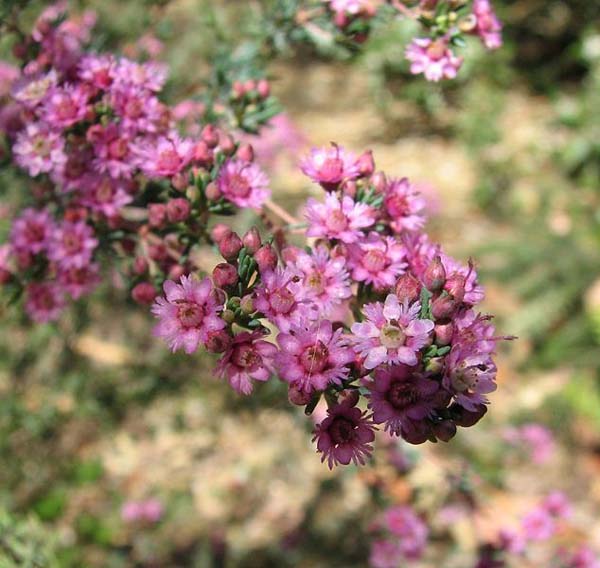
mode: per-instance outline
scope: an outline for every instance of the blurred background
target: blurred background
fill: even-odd
[[[429,524],[429,544],[415,567],[473,567],[483,544],[493,541],[501,528],[513,526],[551,491],[564,491],[573,505],[570,519],[552,539],[541,542],[509,566],[576,566],[556,563],[562,552],[600,546],[600,4],[586,0],[496,0],[494,4],[504,24],[504,47],[491,55],[472,42],[458,80],[435,85],[409,75],[402,51],[412,31],[402,23],[379,22],[358,55],[332,45],[287,45],[274,20],[263,20],[271,2],[178,0],[157,2],[73,1],[73,8],[98,11],[96,47],[135,56],[153,52],[172,67],[166,93],[173,102],[215,84],[211,77],[214,61],[253,65],[260,57],[251,46],[266,33],[278,47],[266,71],[285,112],[264,135],[251,139],[272,179],[273,199],[295,213],[311,189],[294,164],[308,146],[336,142],[358,152],[371,147],[379,169],[417,182],[428,200],[431,233],[458,259],[474,258],[487,293],[486,308],[497,315],[499,333],[519,336],[499,354],[499,385],[486,418],[474,428],[462,430],[450,443],[411,447],[395,440],[383,440],[371,466],[330,471],[319,460],[309,439],[313,422],[287,403],[286,389],[275,380],[260,386],[252,397],[242,398],[211,376],[209,356],[172,355],[151,334],[151,316],[126,299],[126,291],[103,287],[54,326],[33,324],[3,301],[0,313],[0,566],[242,566],[366,567],[381,513],[391,506],[409,504]],[[8,171],[0,172],[2,232],[6,232],[20,189]],[[25,9],[33,19],[45,3],[32,1]],[[2,39],[0,53],[10,60],[8,39]]]

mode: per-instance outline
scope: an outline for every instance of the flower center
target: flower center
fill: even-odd
[[[386,267],[386,256],[384,252],[375,248],[374,250],[369,250],[364,257],[363,262],[363,266],[370,272],[378,272],[382,270]]]
[[[111,201],[113,194],[112,185],[108,180],[104,180],[97,186],[96,193],[96,200],[101,203],[106,203]]]
[[[407,200],[405,196],[396,195],[392,195],[386,199],[386,207],[390,215],[394,217],[398,217],[407,215],[410,211]]]
[[[178,318],[182,326],[188,328],[197,327],[202,323],[204,316],[204,309],[198,304],[186,301],[182,301],[179,305],[178,310]]]
[[[336,181],[340,180],[343,176],[343,163],[341,159],[337,158],[326,158],[319,170],[319,175],[328,181]]]
[[[76,115],[76,108],[72,100],[68,97],[64,97],[58,104],[56,108],[56,112],[60,119],[64,120],[74,118]]]
[[[315,293],[320,294],[325,291],[325,283],[323,275],[319,272],[315,272],[311,273],[306,282],[309,287],[314,290]]]
[[[81,247],[81,240],[77,234],[70,232],[68,232],[63,235],[63,245],[68,252],[71,253],[77,252]]]
[[[232,195],[239,197],[247,197],[251,190],[250,184],[244,175],[236,174],[231,177],[229,184],[229,190]]]
[[[262,362],[262,358],[251,345],[241,345],[235,349],[232,355],[232,360],[235,365],[239,367],[254,369],[258,367]]]
[[[410,382],[394,382],[391,386],[386,396],[386,398],[393,407],[399,410],[405,409],[415,404],[419,399],[419,394]]]
[[[168,149],[160,152],[158,160],[158,165],[159,169],[169,171],[177,171],[181,163],[180,157],[177,152],[173,149]]]
[[[438,40],[431,43],[431,45],[427,49],[427,55],[431,60],[437,61],[441,59],[444,55],[446,50],[446,46],[444,42]]]
[[[125,110],[128,117],[135,118],[139,118],[142,114],[143,107],[141,100],[137,99],[131,99],[127,102]]]
[[[355,426],[353,422],[343,417],[338,416],[333,421],[328,430],[331,439],[335,445],[338,445],[351,442],[355,439]]]
[[[404,345],[406,337],[401,327],[390,322],[383,326],[380,332],[380,340],[382,345],[389,349],[393,349]]]
[[[128,151],[128,145],[126,140],[120,138],[111,142],[109,146],[109,154],[112,159],[121,159],[125,157]]]
[[[25,228],[25,235],[28,241],[33,242],[38,242],[44,240],[45,232],[43,226],[33,223],[28,223]]]
[[[43,158],[48,158],[51,152],[51,147],[47,139],[42,136],[37,136],[32,143],[35,154]]]
[[[345,214],[341,210],[337,209],[332,211],[325,221],[327,226],[330,230],[338,232],[346,229],[348,225],[348,220]]]
[[[306,348],[300,357],[301,362],[307,372],[322,372],[328,363],[329,352],[325,344],[318,340],[315,345]]]

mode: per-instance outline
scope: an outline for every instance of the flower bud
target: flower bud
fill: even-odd
[[[435,320],[445,320],[450,318],[455,312],[458,306],[458,304],[453,297],[446,293],[443,293],[433,300],[431,306],[431,311],[432,315]]]
[[[216,201],[220,198],[222,194],[216,183],[211,181],[205,188],[205,195],[208,200],[212,201]]]
[[[208,147],[209,148],[214,148],[218,145],[219,141],[219,134],[217,128],[212,124],[208,124],[203,127],[201,134],[201,137]]]
[[[361,155],[358,159],[356,163],[360,172],[361,176],[367,177],[372,175],[375,169],[375,164],[372,152],[370,149]]]
[[[443,265],[441,261],[441,258],[438,254],[429,265],[425,271],[423,277],[423,281],[428,290],[432,292],[437,292],[441,291],[446,280],[446,273]]]
[[[473,411],[468,411],[456,403],[453,403],[449,409],[453,417],[456,424],[463,427],[471,427],[481,420],[481,418],[487,413],[487,406],[483,404],[477,406],[477,410]]]
[[[242,82],[238,80],[237,80],[233,82],[232,89],[232,94],[234,98],[239,99],[240,99],[244,96],[245,92],[244,86]]]
[[[171,182],[172,186],[179,191],[183,191],[187,188],[189,180],[189,176],[187,172],[180,172],[171,177]]]
[[[170,222],[174,223],[181,222],[185,220],[189,217],[191,209],[190,203],[187,199],[183,198],[176,198],[170,200],[167,204],[166,208],[167,216]]]
[[[4,268],[0,268],[0,285],[7,284],[12,278],[12,273],[8,270]]]
[[[436,375],[442,372],[444,366],[443,362],[443,358],[439,357],[435,357],[429,360],[428,360],[425,366],[425,370],[429,373],[435,374]]]
[[[347,26],[349,21],[348,17],[344,11],[339,11],[335,13],[334,18],[334,22],[337,27],[341,29],[343,29]]]
[[[260,234],[257,228],[253,225],[246,233],[243,237],[242,242],[248,253],[253,254],[260,248],[262,243]]]
[[[226,288],[230,286],[234,286],[239,281],[238,273],[236,267],[228,263],[221,263],[216,265],[212,274],[214,285],[220,288]]]
[[[165,225],[167,213],[166,206],[161,203],[153,203],[148,206],[148,221],[150,225],[155,228],[161,228]]]
[[[242,143],[239,147],[235,156],[242,161],[251,162],[254,160],[254,151],[252,145],[248,143]]]
[[[372,175],[370,180],[372,185],[376,192],[382,193],[386,190],[387,186],[387,180],[384,172],[379,171]]]
[[[221,239],[218,243],[219,253],[227,260],[235,260],[237,257],[243,245],[241,240],[237,233],[231,231],[225,235]]]
[[[222,289],[218,288],[213,288],[210,293],[210,295],[214,300],[217,304],[222,306],[225,302],[227,298],[225,293]]]
[[[447,279],[444,288],[453,299],[459,304],[464,300],[466,280],[464,276],[458,273],[454,273]]]
[[[439,346],[446,346],[451,343],[454,331],[454,325],[451,321],[447,323],[442,323],[436,324],[434,329],[435,333],[435,343]]]
[[[256,89],[259,95],[262,99],[265,99],[269,97],[270,93],[270,86],[269,82],[265,79],[264,78],[259,80],[257,84]]]
[[[151,283],[147,282],[141,282],[134,287],[131,292],[132,297],[136,303],[144,305],[148,305],[152,303],[157,295],[156,291],[154,287]]]
[[[294,385],[290,385],[288,391],[288,398],[290,403],[295,405],[302,406],[309,404],[312,398],[312,394],[308,393]]]
[[[214,353],[221,353],[225,352],[231,343],[231,336],[226,330],[210,331],[205,346],[208,351]]]
[[[247,314],[247,315],[251,314],[255,311],[254,304],[253,296],[249,294],[242,297],[240,301],[240,307],[243,313]]]
[[[411,273],[405,273],[398,278],[395,289],[396,295],[400,303],[408,302],[410,304],[419,299],[421,291],[421,284]]]
[[[227,234],[231,232],[231,228],[227,225],[223,223],[217,223],[211,231],[211,238],[215,243],[219,243],[222,238]]]
[[[212,163],[213,159],[213,153],[207,144],[207,143],[202,140],[195,145],[194,150],[194,160],[202,165],[208,165]]]
[[[357,183],[353,180],[348,180],[343,183],[342,188],[343,193],[354,199],[356,196],[358,189]]]
[[[436,437],[444,442],[448,442],[456,435],[457,431],[456,426],[452,420],[446,419],[435,423],[433,426],[433,431]]]
[[[232,137],[229,134],[221,133],[219,135],[219,148],[223,154],[229,156],[233,155],[236,149],[235,143]]]
[[[235,319],[235,315],[233,311],[228,309],[222,312],[221,317],[225,322],[229,323],[233,323]]]
[[[254,259],[258,266],[260,271],[262,272],[269,269],[272,270],[276,267],[278,260],[277,254],[273,248],[270,244],[263,244],[257,251],[254,255]]]
[[[133,266],[133,270],[135,274],[139,275],[143,275],[147,272],[149,267],[147,259],[145,257],[137,256],[134,260]]]
[[[256,81],[252,79],[249,79],[244,82],[243,87],[244,85],[244,90],[246,94],[256,89]]]
[[[403,422],[401,435],[404,440],[411,444],[418,445],[428,441],[432,433],[429,423],[422,421],[407,421],[409,420]]]
[[[177,264],[173,264],[170,268],[168,274],[170,280],[178,281],[187,271],[185,267],[181,265]]]

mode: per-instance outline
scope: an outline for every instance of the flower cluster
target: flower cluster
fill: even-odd
[[[140,303],[152,303],[158,286],[169,276],[176,277],[190,272],[189,250],[204,237],[209,214],[230,214],[236,207],[260,209],[270,193],[266,176],[254,162],[251,145],[237,143],[225,130],[206,123],[193,138],[180,135],[176,119],[178,113],[158,98],[167,78],[167,66],[151,60],[145,63],[84,50],[95,18],[89,13],[80,18],[68,18],[63,3],[46,8],[37,21],[31,35],[17,49],[23,60],[22,72],[4,63],[1,68],[0,127],[6,138],[14,164],[35,180],[34,204],[17,215],[0,260],[2,281],[25,293],[25,310],[36,323],[55,320],[69,301],[89,294],[100,281],[102,259],[120,257],[130,278],[133,298]],[[251,85],[262,102],[269,98],[269,84],[263,80]],[[243,115],[242,106],[255,102],[252,94],[246,91],[238,97],[238,115]]]
[[[493,355],[497,341],[490,318],[475,311],[483,296],[473,264],[463,265],[429,241],[424,231],[423,200],[407,179],[390,179],[376,170],[370,151],[358,156],[336,145],[312,150],[300,163],[301,170],[324,190],[324,200],[309,198],[305,208],[305,235],[313,239],[313,246],[304,250],[288,242],[283,226],[276,241],[264,241],[255,227],[241,237],[224,224],[215,225],[211,234],[224,261],[215,267],[211,279],[182,276],[179,283],[169,281],[164,284],[165,296],[157,299],[152,310],[159,320],[155,333],[166,340],[172,349],[194,352],[200,344],[212,352],[221,353],[216,373],[240,393],[249,394],[257,381],[262,382],[275,375],[288,385],[290,402],[305,406],[309,414],[322,396],[328,401],[327,416],[314,429],[315,445],[328,465],[363,463],[372,451],[377,426],[412,443],[451,439],[459,426],[472,426],[486,413],[487,395],[496,388]],[[274,328],[277,332],[274,341],[267,338]],[[359,405],[362,394],[367,410]]]

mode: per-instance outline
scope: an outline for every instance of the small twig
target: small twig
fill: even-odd
[[[402,14],[407,17],[413,19],[418,19],[416,13],[408,8],[399,0],[391,0],[392,6]]]
[[[273,213],[283,220],[289,225],[298,225],[302,222],[290,214],[284,209],[280,206],[268,199],[265,203],[266,208]]]

